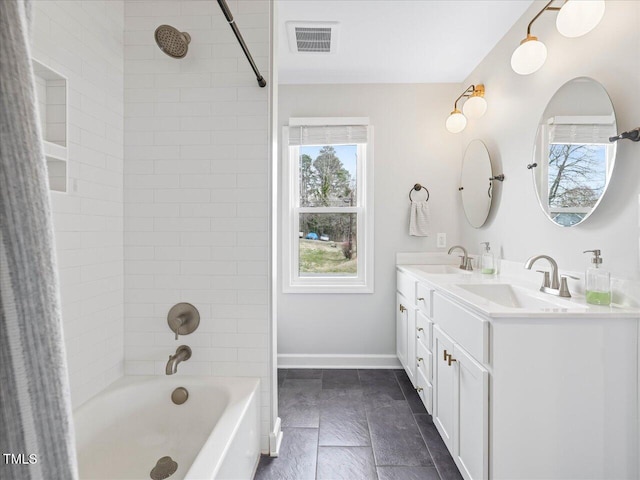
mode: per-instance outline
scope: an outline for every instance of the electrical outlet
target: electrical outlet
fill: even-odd
[[[437,247],[440,248],[446,248],[447,241],[446,238],[446,233],[437,233]]]

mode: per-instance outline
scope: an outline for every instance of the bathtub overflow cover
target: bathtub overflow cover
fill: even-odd
[[[182,387],[178,387],[172,392],[171,399],[175,405],[180,405],[184,404],[187,400],[189,396],[189,394],[186,388]]]
[[[166,456],[159,459],[155,467],[151,470],[150,475],[151,480],[163,480],[168,478],[176,472],[178,465],[170,456]]]

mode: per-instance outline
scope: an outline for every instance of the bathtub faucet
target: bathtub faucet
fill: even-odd
[[[192,351],[190,347],[185,345],[182,345],[177,348],[175,355],[170,355],[166,367],[166,375],[171,375],[177,373],[177,367],[179,363],[187,360],[192,356]]]

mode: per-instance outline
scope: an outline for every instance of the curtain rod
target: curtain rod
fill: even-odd
[[[229,8],[225,0],[217,0],[218,3],[234,33],[240,45],[256,76],[256,79],[260,87],[266,87],[266,81],[260,73],[236,24]]]

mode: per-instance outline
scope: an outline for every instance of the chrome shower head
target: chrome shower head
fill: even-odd
[[[188,48],[191,38],[187,32],[181,32],[172,26],[166,25],[160,25],[155,31],[154,35],[156,43],[164,53],[173,58],[182,58],[187,54]]]

